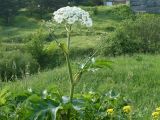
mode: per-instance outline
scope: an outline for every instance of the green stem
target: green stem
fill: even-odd
[[[66,25],[67,35],[67,42],[68,54],[64,55],[66,56],[66,60],[68,68],[68,70],[70,81],[70,102],[72,102],[74,91],[74,82],[72,70],[70,62],[70,56],[69,58],[70,48],[70,36],[71,26],[69,26],[69,29]],[[68,109],[67,115],[68,119],[69,120],[70,120],[71,109]]]
[[[72,102],[74,91],[74,82],[72,70],[70,63],[70,62],[69,51],[68,54],[66,54],[66,58],[68,69],[70,81],[70,102]],[[67,44],[68,52],[70,49],[70,37],[71,27],[69,24],[68,28],[66,25],[67,35]]]
[[[66,58],[68,69],[70,81],[70,101],[72,102],[73,95],[74,91],[74,87],[73,76],[71,67],[70,62],[69,55],[66,55]]]
[[[112,117],[111,115],[110,120],[113,120],[113,116]]]
[[[70,48],[70,35],[71,29],[71,25],[67,26],[69,27],[66,26],[67,34],[67,45],[69,51]]]
[[[67,32],[67,45],[68,51],[70,48],[70,34],[71,33]]]

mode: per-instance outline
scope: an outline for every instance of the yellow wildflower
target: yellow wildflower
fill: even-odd
[[[107,114],[109,115],[113,115],[114,111],[111,107],[110,109],[107,109]]]
[[[131,106],[128,105],[123,107],[123,112],[128,114],[128,112],[129,114],[132,110]]]
[[[153,112],[152,114],[152,118],[156,120],[156,118],[157,120],[160,115],[160,113],[158,112]]]
[[[157,110],[155,111],[160,113],[160,107],[157,107],[156,109]]]

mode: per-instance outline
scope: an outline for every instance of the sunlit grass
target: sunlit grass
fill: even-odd
[[[115,58],[107,58],[113,61],[112,69],[104,69],[94,73],[88,73],[83,76],[82,79],[81,83],[76,87],[76,92],[80,92],[84,90],[87,91],[93,90],[94,91],[102,92],[103,93],[108,91],[112,89],[119,93],[127,98],[131,99],[132,103],[135,107],[134,109],[139,112],[139,114],[144,112],[145,116],[145,118],[140,118],[145,120],[145,119],[149,117],[153,109],[160,104],[159,99],[160,99],[159,95],[160,89],[159,90],[160,80],[160,60],[159,62],[160,56],[158,55],[134,55],[133,57],[125,56],[123,56]],[[24,91],[29,87],[39,90],[48,88],[49,89],[57,87],[63,94],[67,94],[69,90],[68,86],[69,84],[68,78],[67,73],[66,75],[67,70],[65,67],[61,67],[53,70],[48,70],[50,71],[40,73],[37,75],[32,76],[25,79],[24,80],[13,83],[11,83],[8,85],[13,93],[23,92]],[[74,62],[73,66],[75,66],[77,62]]]
[[[33,18],[29,18],[24,16],[18,16],[16,17],[15,18],[14,23],[10,26],[1,26],[0,29],[0,38],[3,42],[8,41],[13,41],[10,39],[22,38],[32,33],[37,29],[40,27],[40,21],[37,21],[37,20]]]
[[[38,19],[33,18],[26,16],[21,13],[17,16],[16,16],[12,25],[10,26],[0,26],[0,38],[3,42],[12,41],[12,39],[13,39],[15,43],[17,38],[22,38],[27,36],[33,33],[38,29],[42,26],[41,25],[42,21]],[[114,15],[110,13],[105,12],[110,9],[110,7],[106,7],[100,6],[96,8],[98,8],[98,14],[92,16],[94,22],[93,23],[93,31],[100,32],[110,32],[110,28],[114,28],[113,29],[118,25],[121,20],[117,19],[118,18]],[[63,33],[63,29],[61,28],[55,31],[58,31],[58,34],[61,33],[59,34]],[[76,31],[78,30],[76,26]],[[82,30],[84,29],[82,28],[81,28]],[[82,31],[81,33],[83,33]],[[82,36],[84,36],[83,34]]]
[[[160,87],[160,55],[136,55],[132,56],[122,56],[114,58],[104,58],[109,59],[113,61],[112,69],[103,69],[97,72],[84,74],[81,82],[76,88],[76,92],[79,93],[83,91],[91,91],[89,90],[97,91],[101,93],[108,92],[109,90],[113,90],[119,93],[123,96],[127,98],[131,99],[135,111],[139,111],[137,113],[139,117],[138,119],[142,120],[146,120],[151,117],[151,113],[155,107],[159,106],[160,102],[159,100],[160,98],[159,94],[160,92],[159,85]],[[17,82],[1,83],[1,87],[8,86],[13,93],[13,95],[25,91],[29,88],[31,88],[39,91],[45,89],[58,88],[53,90],[58,90],[65,94],[69,93],[69,82],[67,74],[67,70],[64,65],[53,70],[46,70],[35,75],[30,76],[22,80],[16,81]],[[2,44],[8,48],[12,46],[23,46],[26,44],[20,43],[16,43],[16,41],[5,43],[8,41],[13,41],[9,39],[14,39],[18,37],[22,38],[26,36],[35,32],[40,26],[41,22],[35,19],[22,16],[18,16],[15,20],[17,21],[13,26],[9,27],[0,26],[0,39],[4,42],[6,42]],[[105,32],[112,32],[121,21],[120,19],[110,13],[105,11],[110,9],[110,8],[100,6],[98,9],[99,10],[99,14],[93,16],[93,21],[94,21],[92,30],[100,33]],[[91,34],[88,35],[82,34],[78,35],[73,35],[71,39],[71,45],[75,51],[80,49],[84,51],[89,48],[95,49],[99,44],[100,40],[99,35]],[[58,39],[62,42],[66,41],[65,33],[59,28],[57,33],[60,38]],[[75,68],[79,61],[84,61],[85,57],[84,59],[82,56],[75,61],[74,60],[72,64]],[[55,42],[51,40],[45,47],[51,48],[55,46]],[[81,55],[78,52],[75,52],[77,56]]]

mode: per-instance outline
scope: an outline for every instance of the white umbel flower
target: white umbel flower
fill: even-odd
[[[85,22],[87,23],[85,23],[87,27],[92,27],[92,19],[90,18]]]
[[[54,17],[55,21],[58,23],[62,23],[63,21],[63,17],[59,15],[55,16]]]
[[[47,99],[48,94],[47,90],[44,90],[42,93],[42,97],[43,99]]]
[[[54,17],[52,18],[58,23],[63,23],[63,22],[71,25],[72,24],[76,23],[77,22],[81,23],[81,24],[86,26],[87,27],[91,27],[92,25],[92,20],[89,15],[89,13],[78,7],[72,7],[66,6],[68,7],[63,7],[59,9],[53,13]]]

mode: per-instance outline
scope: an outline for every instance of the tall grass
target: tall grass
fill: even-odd
[[[160,104],[160,97],[159,95],[160,91],[159,87],[160,83],[160,55],[134,55],[132,56],[122,56],[114,58],[103,58],[105,59],[109,59],[113,61],[112,69],[103,69],[93,73],[88,73],[83,75],[81,83],[75,89],[77,93],[82,92],[93,90],[102,93],[108,92],[109,90],[113,90],[119,93],[126,98],[130,98],[132,103],[134,107],[134,110],[137,115],[137,120],[145,120],[149,119],[151,115],[150,115],[154,108]],[[55,68],[54,70],[47,70],[28,77],[22,80],[16,81],[15,82],[1,83],[1,88],[8,86],[13,95],[26,91],[28,88],[32,88],[34,90],[40,91],[44,89],[58,90],[64,94],[69,93],[69,81],[66,73],[67,71],[63,64],[63,66]],[[99,39],[98,35],[104,32],[106,33],[114,31],[116,27],[122,20],[118,18],[116,14],[111,14],[111,8],[102,7],[98,7],[98,14],[93,15],[94,26],[93,24],[93,31],[97,31],[95,35],[92,34],[88,35],[82,35],[82,34],[74,36],[72,41],[75,52],[74,55],[80,56],[81,54],[75,50],[80,49],[84,51],[89,48],[94,49],[99,43]],[[1,32],[0,36],[3,41],[6,41],[19,35],[22,37],[25,35],[35,31],[40,25],[34,25],[33,24],[36,24],[35,20],[33,20],[32,28],[31,24],[27,24],[28,26],[23,29],[23,26],[27,25],[24,23],[15,27],[0,27]],[[82,56],[75,61],[74,60],[72,65],[76,68],[80,61],[84,61]],[[62,32],[60,28],[58,34],[61,36],[60,40],[65,41],[64,36],[62,36],[63,30]],[[17,21],[22,22],[20,18],[18,18]],[[32,19],[29,19],[29,23],[32,22]],[[47,46],[52,47],[52,43]],[[10,32],[10,36],[7,35],[8,32]],[[9,46],[7,43],[5,46]]]
[[[101,93],[108,92],[106,91],[113,90],[119,93],[123,96],[127,98],[131,99],[135,111],[139,115],[135,115],[139,118],[137,119],[145,120],[149,118],[151,113],[154,108],[160,104],[159,99],[160,99],[159,95],[160,89],[159,90],[160,80],[160,60],[159,62],[160,56],[158,55],[135,55],[131,57],[129,56],[124,56],[113,58],[107,58],[113,61],[112,69],[104,69],[94,73],[90,73],[86,74],[82,77],[82,82],[75,88],[77,93],[80,92],[91,91],[89,90],[97,91]],[[36,90],[48,89],[57,90],[61,91],[64,94],[68,93],[69,89],[68,87],[69,85],[68,77],[66,74],[66,68],[62,66],[62,67],[37,74],[39,75],[34,75],[25,79],[21,81],[18,81],[14,83],[8,83],[7,86],[9,86],[11,91],[15,94],[26,91],[30,87]],[[73,66],[75,66],[77,62],[74,62]]]

